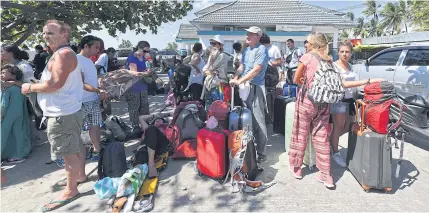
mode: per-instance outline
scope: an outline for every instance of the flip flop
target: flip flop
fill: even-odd
[[[55,183],[54,187],[65,187],[67,184],[67,178],[65,178]],[[79,182],[76,184],[78,185],[88,182],[88,178],[89,180],[88,176],[87,179],[85,181]]]
[[[44,212],[52,211],[61,207],[75,200],[80,197],[80,193],[78,193],[78,194],[71,198],[64,200],[51,201],[47,204],[45,204],[42,208],[41,206],[41,211]],[[45,206],[51,204],[59,204],[51,208],[48,208]]]

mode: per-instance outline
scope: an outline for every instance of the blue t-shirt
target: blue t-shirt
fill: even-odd
[[[250,80],[250,83],[257,85],[264,85],[265,83],[265,72],[267,68],[269,60],[268,52],[267,48],[263,45],[259,43],[253,48],[250,47],[250,46],[246,48],[242,56],[243,72],[244,70],[243,75],[245,75],[253,69],[255,65],[261,65],[262,69],[257,76]]]
[[[126,68],[129,69],[129,64],[132,63],[136,64],[137,68],[137,72],[142,72],[146,71],[146,61],[144,57],[143,56],[143,60],[141,61],[135,56],[133,51],[127,59]],[[140,92],[148,90],[147,89],[147,84],[142,81],[144,80],[141,80],[136,83],[130,88],[132,92],[136,93]]]

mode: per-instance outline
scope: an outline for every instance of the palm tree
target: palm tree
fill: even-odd
[[[340,40],[349,40],[349,34],[347,30],[348,29],[344,29],[343,31],[342,29],[340,36]]]
[[[384,17],[383,18],[380,24],[383,29],[391,29],[391,35],[396,34],[394,33],[400,31],[402,22],[403,22],[403,18],[404,18],[399,6],[396,4],[389,2],[384,7],[380,14]]]
[[[365,28],[365,24],[364,19],[363,17],[359,17],[357,20],[357,24],[358,24],[356,28],[354,28],[353,34],[355,38],[358,36],[362,37],[360,38],[364,38],[366,37],[368,33]]]
[[[409,24],[412,18],[411,11],[409,4],[412,3],[408,0],[409,1],[400,0],[398,7],[399,7],[398,9],[400,13],[403,18],[403,23],[405,27],[405,31],[408,32],[408,22]]]
[[[368,36],[373,37],[375,37],[381,35],[382,32],[380,32],[380,28],[378,24],[378,21],[373,18],[373,19],[370,20],[370,22],[368,22],[366,27],[368,32]]]
[[[367,16],[365,17],[370,17],[372,16],[377,22],[378,20],[378,13],[377,8],[381,6],[379,5],[377,5],[376,1],[372,0],[367,0],[365,4],[367,8],[363,11],[361,12]]]

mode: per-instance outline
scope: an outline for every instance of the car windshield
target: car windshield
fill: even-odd
[[[117,57],[127,57],[131,54],[132,50],[130,49],[125,49],[121,50],[118,50],[117,53]]]
[[[177,52],[173,50],[165,50],[164,51],[160,51],[159,50],[158,55],[177,55]]]

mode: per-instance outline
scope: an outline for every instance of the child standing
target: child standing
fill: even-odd
[[[9,162],[18,163],[24,162],[31,149],[30,130],[29,116],[25,96],[21,94],[21,88],[15,85],[12,85],[6,88],[2,87],[1,94],[1,153],[2,159],[7,159]],[[22,71],[16,66],[9,64],[5,64],[1,70],[1,81],[21,81],[23,77]]]

